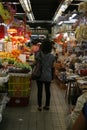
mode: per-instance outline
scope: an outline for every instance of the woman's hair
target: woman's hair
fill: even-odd
[[[46,54],[51,52],[52,50],[52,44],[50,40],[48,39],[43,39],[41,46],[41,51]]]

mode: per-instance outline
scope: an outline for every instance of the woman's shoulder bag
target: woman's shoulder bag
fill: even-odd
[[[42,69],[41,56],[41,51],[39,55],[40,56],[40,60],[37,60],[33,68],[32,72],[32,76],[30,77],[34,80],[37,80],[41,77]]]

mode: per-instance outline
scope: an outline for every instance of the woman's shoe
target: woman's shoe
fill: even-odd
[[[40,107],[38,107],[38,111],[42,111],[42,108]]]
[[[49,106],[44,106],[43,109],[45,110],[49,110]]]

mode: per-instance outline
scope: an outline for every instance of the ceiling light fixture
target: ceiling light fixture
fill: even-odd
[[[76,17],[78,15],[76,14],[72,14],[71,18],[70,16],[69,19],[70,20]]]
[[[19,0],[25,12],[30,12],[31,11],[31,7],[30,2],[29,0]]]
[[[30,0],[19,0],[21,4],[22,7],[26,13],[29,20],[34,21],[34,17],[31,6]]]
[[[26,11],[29,12],[31,11],[31,5],[29,0],[24,0],[25,8],[26,6]]]
[[[27,16],[30,21],[34,21],[34,17],[32,12],[28,13],[27,12]]]
[[[54,18],[53,16],[53,21],[57,21],[59,16],[63,15],[62,14],[67,8],[71,3],[73,0],[62,0],[61,5],[58,7],[56,12],[55,13]]]
[[[76,19],[72,19],[68,21],[66,21],[62,22],[66,24],[70,23],[71,23],[71,24],[76,22],[78,20]]]
[[[58,23],[56,24],[60,26],[60,25],[65,24],[72,24],[78,21],[77,19],[71,19],[69,20],[65,21],[67,20],[63,21],[61,21]]]
[[[61,21],[57,24],[60,25],[64,24],[63,23],[63,21]]]

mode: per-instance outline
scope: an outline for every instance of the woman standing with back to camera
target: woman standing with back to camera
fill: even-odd
[[[51,94],[50,92],[50,88],[52,77],[52,69],[55,59],[54,55],[52,53],[51,55],[52,46],[51,41],[47,40],[49,39],[44,39],[42,42],[40,52],[39,51],[36,55],[36,60],[38,60],[41,56],[42,71],[41,77],[36,81],[37,85],[37,96],[38,106],[38,110],[41,111],[42,109],[42,98],[43,86],[44,84],[45,89],[46,99],[45,104],[43,108],[45,110],[49,110],[50,104],[50,98]]]

